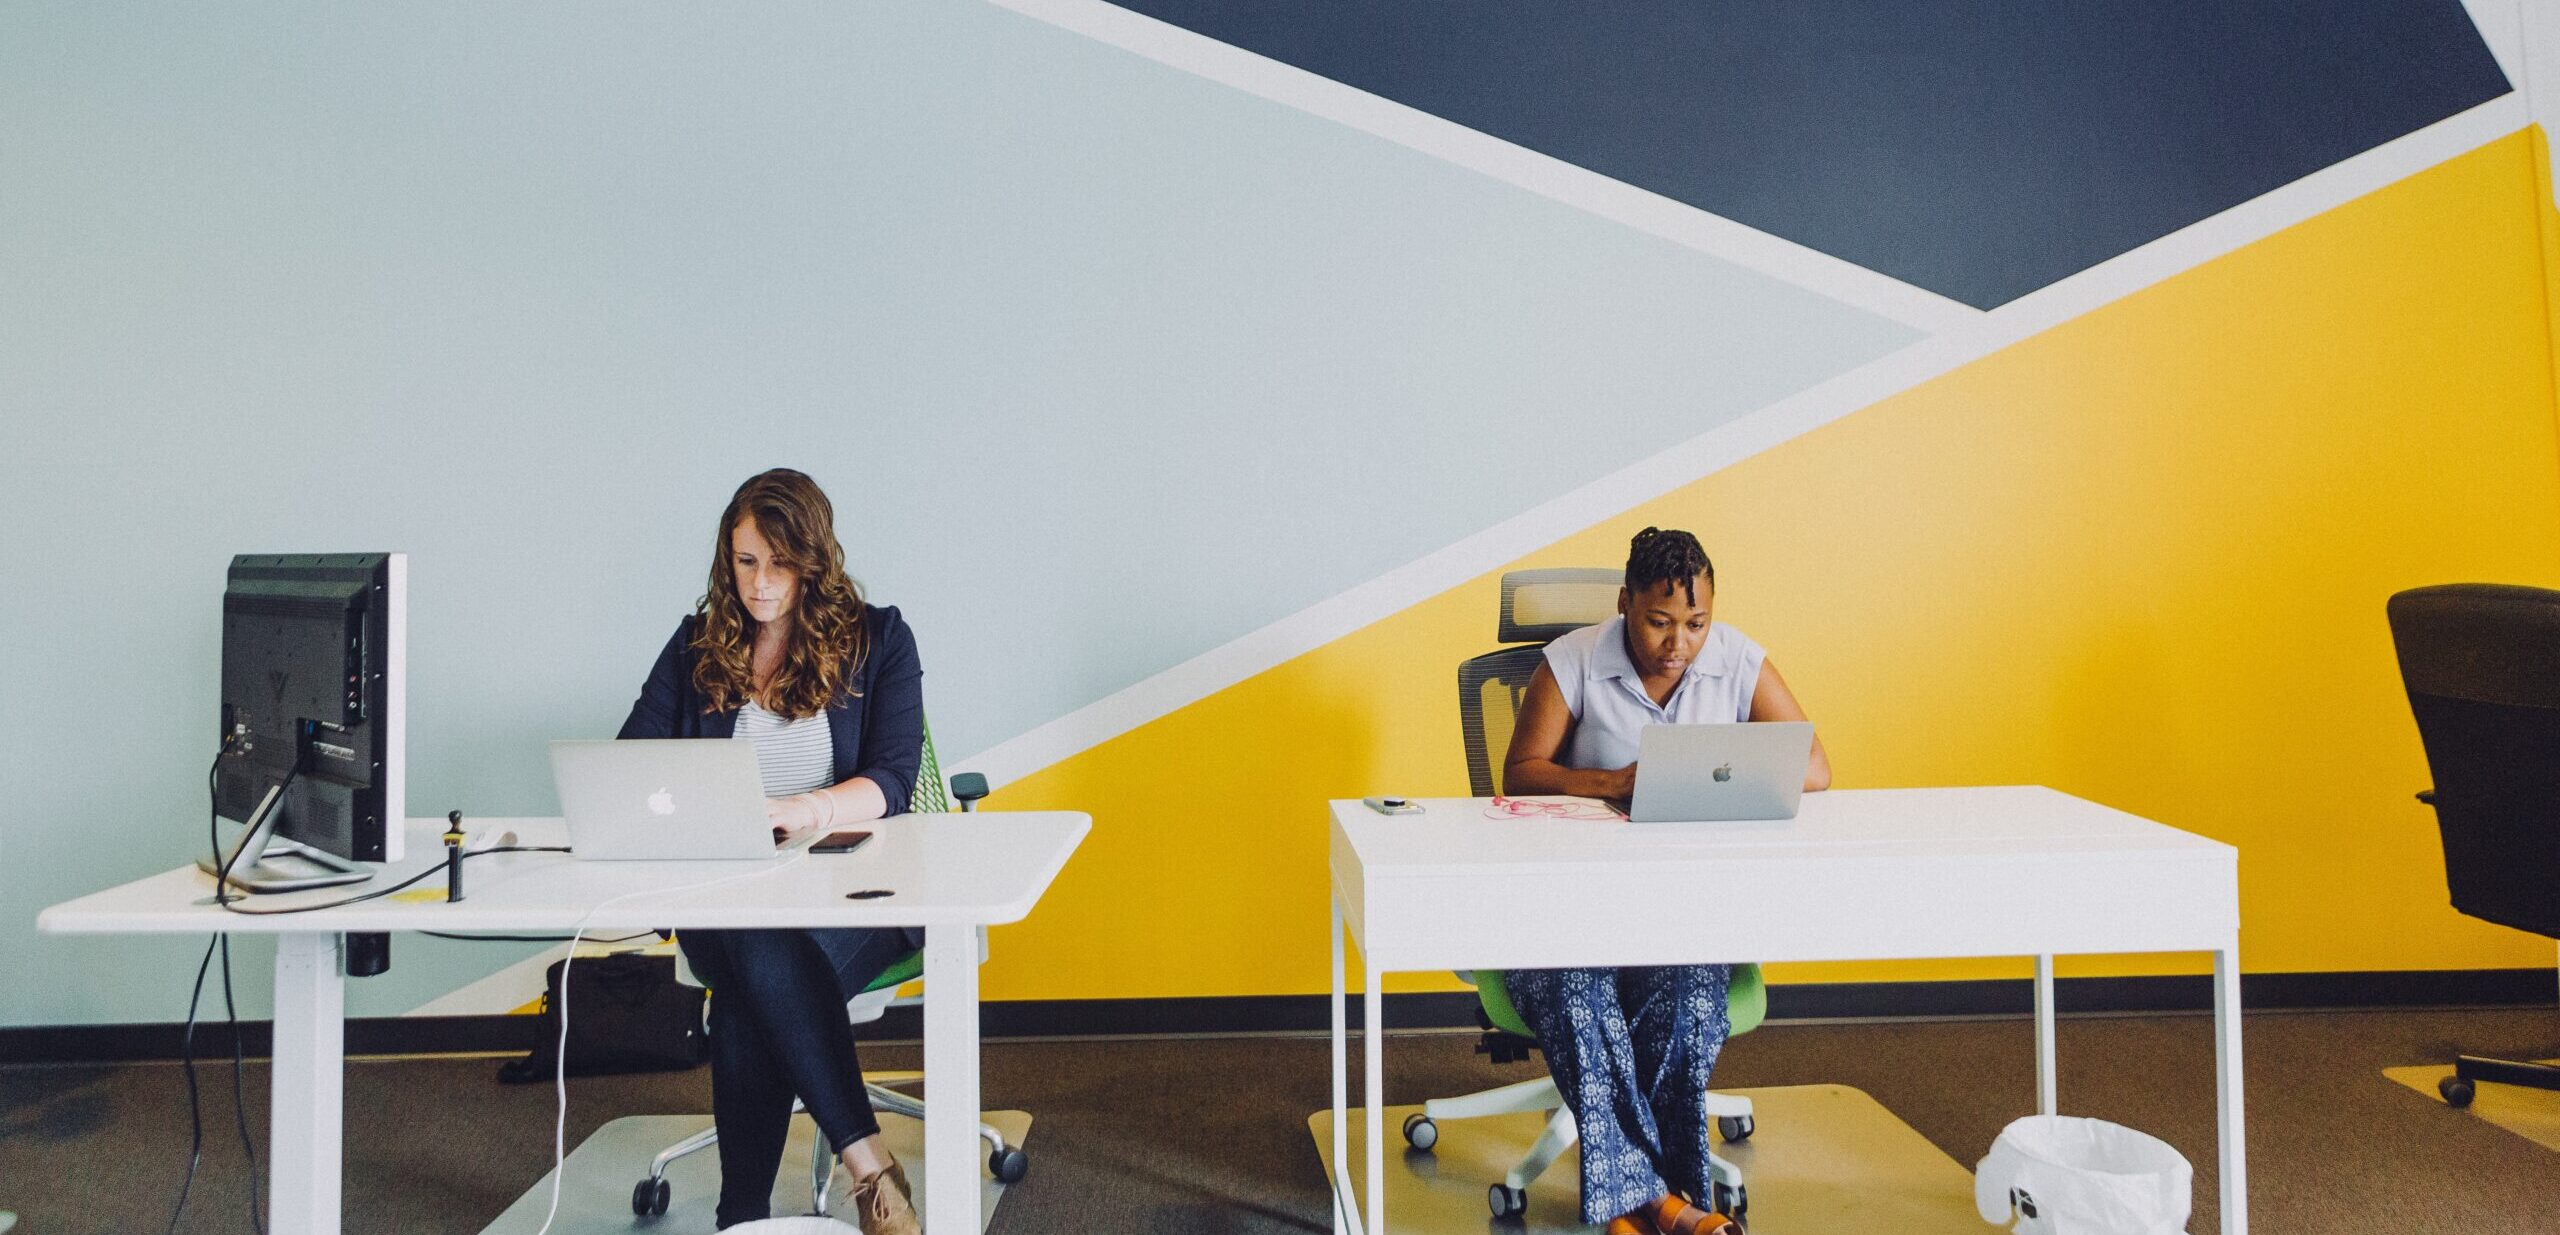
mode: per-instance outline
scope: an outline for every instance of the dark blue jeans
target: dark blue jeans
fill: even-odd
[[[680,932],[679,943],[694,972],[708,986],[713,1104],[722,1180],[716,1220],[720,1228],[766,1218],[789,1129],[792,1102],[796,1095],[835,1151],[880,1130],[863,1086],[845,1003],[916,948],[905,932],[895,929],[832,928]]]

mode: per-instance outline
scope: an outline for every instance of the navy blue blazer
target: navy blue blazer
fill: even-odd
[[[834,761],[834,784],[858,776],[869,778],[881,789],[892,815],[907,811],[921,764],[924,729],[920,667],[913,635],[895,607],[867,606],[863,615],[869,648],[843,694],[828,706]],[[657,658],[617,738],[733,738],[738,706],[706,712],[706,701],[694,687],[692,675],[696,657],[690,647],[699,617],[687,616]]]

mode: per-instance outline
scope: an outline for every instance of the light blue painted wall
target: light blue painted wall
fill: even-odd
[[[978,750],[1908,340],[1905,329],[1426,157],[993,8],[964,3],[760,6],[18,5],[0,8],[0,451],[9,533],[0,544],[0,801],[0,1024],[176,1020],[196,944],[39,939],[31,920],[42,905],[178,863],[200,847],[223,564],[237,551],[403,549],[413,554],[412,812],[552,813],[543,739],[610,732],[667,631],[700,592],[718,507],[744,475],[789,463],[828,485],[858,577],[917,624],[938,737],[951,755]],[[404,939],[390,975],[351,988],[356,1014],[399,1012],[523,953]],[[265,1011],[264,953],[254,954],[245,1012]]]

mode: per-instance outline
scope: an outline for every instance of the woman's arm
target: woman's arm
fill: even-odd
[[[1518,713],[1503,768],[1502,789],[1508,795],[1553,794],[1622,799],[1631,797],[1636,765],[1614,770],[1568,768],[1556,762],[1575,722],[1549,667],[1542,662],[1534,673]]]
[[[879,819],[889,814],[886,797],[880,786],[869,777],[857,775],[833,785],[784,798],[768,798],[768,819],[782,834],[795,834],[812,827],[823,826],[833,827]]]
[[[692,623],[690,617],[681,622],[657,659],[625,721],[616,735],[618,739],[660,739],[678,737],[678,713],[683,692],[683,658],[690,640]]]
[[[833,827],[877,819],[907,810],[920,768],[924,735],[920,664],[911,630],[892,612],[881,624],[869,661],[872,679],[857,709],[864,722],[854,764],[861,770],[838,783],[788,798],[768,799],[768,816],[777,828],[790,833],[814,826]]]
[[[1802,707],[1784,681],[1773,662],[1764,660],[1753,695],[1748,720],[1755,722],[1787,722],[1810,721]],[[1831,770],[1826,751],[1817,732],[1813,740],[1803,789],[1810,792],[1827,789],[1831,782]]]
[[[925,728],[920,663],[912,631],[893,609],[886,612],[874,650],[874,677],[865,697],[865,719],[853,777],[847,783],[850,792],[861,795],[866,808],[881,815],[908,811],[921,767]]]
[[[871,654],[871,681],[857,711],[864,719],[855,764],[860,770],[838,783],[792,797],[769,800],[769,816],[776,826],[793,832],[812,825],[838,826],[877,819],[907,810],[920,767],[924,734],[920,665],[912,633],[900,618],[883,622]]]

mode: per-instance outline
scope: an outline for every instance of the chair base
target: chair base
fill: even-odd
[[[1714,1147],[1746,1172],[1750,1187],[1748,1226],[1753,1235],[1839,1235],[1843,1232],[1888,1232],[1892,1235],[1987,1235],[1976,1208],[1970,1171],[1865,1094],[1843,1086],[1802,1086],[1743,1090],[1767,1123],[1743,1144]],[[1421,1111],[1417,1105],[1390,1105],[1385,1112],[1384,1190],[1389,1230],[1399,1235],[1600,1235],[1580,1220],[1575,1152],[1564,1150],[1544,1182],[1525,1191],[1526,1209],[1516,1218],[1488,1223],[1489,1186],[1499,1186],[1525,1146],[1542,1133],[1551,1116],[1533,1112],[1450,1123],[1431,1154],[1410,1149],[1396,1129]],[[1348,1114],[1348,1161],[1356,1215],[1364,1212],[1365,1137],[1362,1111]],[[1305,1126],[1326,1180],[1332,1179],[1331,1110],[1312,1111]]]
[[[671,1203],[664,1216],[634,1217],[629,1200],[652,1153],[709,1125],[708,1114],[630,1115],[607,1121],[583,1142],[573,1144],[560,1179],[563,1192],[548,1235],[644,1235],[648,1232],[710,1232],[721,1183],[715,1154],[697,1153],[673,1164],[663,1181],[671,1187]],[[943,1235],[969,1235],[1006,1222],[1000,1215],[1011,1187],[986,1176],[981,1156],[974,1151],[955,1164],[978,1180],[983,1223],[936,1224],[926,1194],[936,1163],[923,1149],[923,1125],[904,1117],[883,1113],[883,1139],[907,1169],[927,1230]],[[809,1213],[810,1193],[802,1171],[818,1138],[809,1118],[791,1119],[784,1162],[768,1194],[771,1214],[785,1217]],[[481,1235],[536,1235],[551,1212],[551,1175],[547,1174],[527,1187]],[[1028,1113],[989,1109],[978,1117],[999,1127],[1008,1145],[1023,1146],[1037,1125]],[[851,1207],[842,1201],[844,1178],[838,1175],[836,1219],[849,1219]]]
[[[2454,1075],[2439,1082],[2439,1093],[2450,1106],[2468,1107],[2475,1096],[2475,1085],[2482,1082],[2513,1085],[2560,1092],[2560,1066],[2531,1062],[2465,1055],[2457,1057]]]
[[[653,1158],[647,1175],[633,1187],[632,1208],[634,1215],[646,1217],[665,1213],[671,1192],[664,1179],[671,1164],[718,1143],[717,1125],[701,1130],[667,1147]],[[1020,1147],[1008,1145],[1002,1132],[990,1123],[979,1124],[979,1138],[990,1146],[986,1164],[989,1174],[1001,1183],[1017,1183],[1027,1174],[1028,1156]],[[875,1111],[900,1115],[920,1121],[926,1117],[922,1100],[893,1088],[890,1084],[914,1084],[923,1077],[906,1073],[884,1083],[865,1079],[864,1089]],[[810,1213],[824,1216],[830,1212],[832,1183],[838,1161],[821,1140],[811,1145]],[[805,1107],[795,1099],[793,1114],[804,1113]]]
[[[1464,1096],[1426,1101],[1419,1113],[1407,1117],[1401,1126],[1408,1146],[1428,1153],[1438,1141],[1438,1121],[1475,1119],[1534,1112],[1551,1112],[1545,1126],[1516,1166],[1488,1190],[1487,1204],[1495,1218],[1515,1218],[1527,1208],[1526,1189],[1578,1141],[1578,1127],[1551,1077],[1522,1082]],[[1710,1151],[1708,1165],[1711,1195],[1691,1199],[1716,1211],[1741,1219],[1747,1213],[1749,1202],[1740,1167]],[[1740,1095],[1709,1092],[1705,1111],[1728,1143],[1746,1140],[1756,1130],[1751,1099]]]

